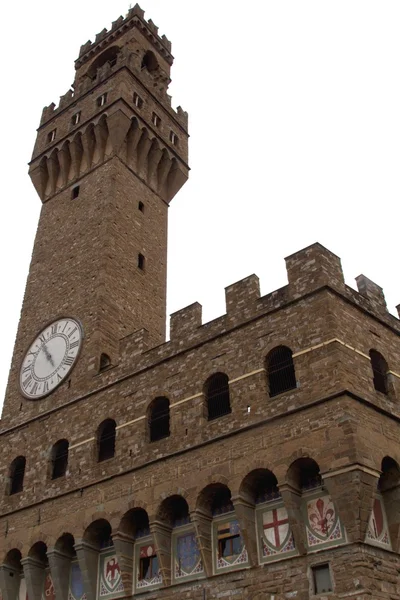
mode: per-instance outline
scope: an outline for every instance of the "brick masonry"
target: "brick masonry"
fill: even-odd
[[[67,532],[73,537],[88,600],[96,598],[97,549],[92,546],[91,525],[102,519],[110,524],[127,597],[134,579],[132,557],[135,535],[125,526],[134,507],[146,509],[164,580],[162,587],[145,592],[147,598],[307,599],[312,598],[400,599],[400,448],[399,444],[400,354],[400,321],[388,313],[381,288],[363,276],[357,277],[358,293],[345,285],[339,258],[317,243],[285,259],[289,284],[261,298],[255,274],[226,288],[226,314],[203,325],[200,305],[196,303],[170,316],[170,341],[165,342],[167,205],[187,177],[187,113],[172,111],[167,93],[171,56],[169,43],[136,5],[127,16],[82,48],[76,67],[75,94],[66,94],[59,107],[45,108],[29,171],[43,204],[22,310],[1,423],[0,502],[0,587],[5,600],[16,599],[22,565],[30,600],[41,600],[45,564],[36,551],[39,542],[46,550],[57,597],[67,598],[69,556],[59,548]],[[79,359],[68,380],[43,400],[29,401],[21,396],[18,384],[19,368],[29,343],[48,322],[65,315],[80,319],[86,336]],[[254,498],[247,492],[253,473],[268,469],[276,475],[298,554],[266,564],[259,561]],[[299,459],[311,458],[319,465],[323,488],[331,497],[346,533],[346,540],[318,551],[307,549],[301,494],[293,474]],[[204,492],[213,484],[228,486],[249,557],[246,566],[216,574],[211,557],[212,541]],[[178,584],[171,579],[170,552],[163,543],[172,537],[162,508],[172,495],[185,498],[205,569],[194,581]],[[292,349],[297,387],[270,398],[267,373],[267,355],[281,344]],[[208,421],[205,382],[218,371],[228,375],[231,413]],[[390,534],[390,548],[365,543],[365,539],[379,481]],[[148,422],[153,399],[163,396],[170,401],[170,436],[150,443]],[[98,463],[98,426],[109,417],[116,422],[115,457]],[[388,365],[388,394],[375,390],[369,353],[372,348],[384,355]],[[66,476],[51,480],[51,450],[60,438],[70,442]],[[329,563],[334,592],[315,596],[311,568]],[[27,457],[23,491],[10,495],[10,464],[19,455]],[[102,54],[118,45],[117,64],[103,63],[94,79],[86,75]],[[151,49],[159,64],[155,73],[142,68],[142,57]],[[385,456],[397,463],[389,483],[382,484]],[[100,354],[108,354],[112,363],[101,371]],[[153,128],[153,111],[160,112],[161,130]],[[71,116],[81,110],[81,122],[71,128]],[[145,255],[145,270],[138,269],[137,253]],[[108,104],[98,107],[97,98],[106,91]],[[133,101],[134,91],[144,102],[140,110]],[[179,136],[178,146],[171,145],[170,130]],[[72,188],[78,184],[79,197],[71,199]],[[56,139],[49,143],[49,132],[56,129]]]

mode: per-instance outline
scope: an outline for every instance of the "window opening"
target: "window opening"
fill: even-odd
[[[158,575],[159,570],[158,557],[155,555],[148,557],[140,557],[139,574],[139,580],[147,580],[152,579]]]
[[[219,529],[219,536],[227,535],[227,537],[219,537],[218,542],[218,554],[220,558],[227,558],[229,559],[240,554],[242,550],[242,543],[241,538],[239,534],[233,535],[229,535],[230,531],[230,527],[228,523],[227,529]]]
[[[140,200],[138,204],[138,208],[143,214],[144,212],[144,203],[141,201]]]
[[[111,360],[109,356],[105,353],[102,353],[100,357],[100,371],[101,371],[107,368],[111,365]]]
[[[297,387],[294,367],[292,355],[292,351],[288,348],[284,346],[279,346],[271,351],[267,359],[267,368],[269,387],[269,393],[270,397],[274,396]]]
[[[134,91],[133,98],[133,102],[136,107],[140,109],[141,109],[143,105],[143,101],[141,97],[135,92]]]
[[[53,130],[49,132],[48,137],[48,143],[50,143],[54,141],[56,137],[56,129],[53,129]]]
[[[53,448],[53,452],[52,479],[56,479],[65,475],[67,470],[68,462],[68,454],[69,444],[67,440],[61,440],[55,444]]]
[[[174,145],[176,146],[178,142],[178,137],[171,129],[170,134],[170,142]]]
[[[212,420],[227,414],[231,413],[228,376],[222,373],[217,373],[209,378],[208,382],[206,384],[206,396],[208,412],[208,420]]]
[[[71,121],[73,126],[79,124],[80,120],[81,112],[78,112],[73,115]]]
[[[157,60],[155,56],[152,51],[148,51],[144,54],[141,65],[141,69],[145,68],[150,72],[156,71],[158,67],[158,63]]]
[[[112,419],[103,423],[100,427],[98,462],[102,462],[115,456],[115,432],[116,424]]]
[[[10,495],[12,495],[23,491],[23,484],[25,471],[26,461],[25,457],[19,457],[13,461],[11,468],[11,478]]]
[[[105,93],[103,94],[97,98],[97,103],[98,107],[101,107],[105,105],[107,100],[107,93]]]
[[[152,122],[154,126],[159,127],[160,123],[161,123],[161,119],[160,118],[157,114],[153,112],[152,117]]]
[[[329,565],[327,564],[312,567],[313,579],[314,589],[314,593],[317,594],[329,592],[333,591],[332,583],[331,579]]]
[[[145,266],[145,257],[140,252],[138,255],[138,265],[139,269],[144,270]]]
[[[370,355],[371,365],[373,373],[373,381],[375,390],[376,390],[386,395],[388,394],[388,387],[387,378],[388,366],[386,361],[380,353],[375,350],[370,350],[369,355]]]
[[[80,186],[74,186],[72,190],[71,197],[72,199],[76,199],[79,195],[80,190]]]
[[[149,424],[150,432],[150,441],[152,442],[160,440],[170,435],[170,421],[169,400],[166,398],[157,398],[153,403],[151,411]]]

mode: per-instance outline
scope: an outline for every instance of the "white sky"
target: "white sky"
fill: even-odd
[[[362,272],[384,288],[390,312],[400,301],[398,262],[400,127],[400,4],[398,0],[215,0],[209,3],[192,0],[143,0],[140,5],[171,41],[175,58],[170,89],[174,107],[180,105],[189,112],[191,173],[189,181],[170,205],[168,314],[197,300],[203,304],[203,322],[224,314],[224,287],[254,272],[260,277],[263,295],[287,283],[283,257],[318,240],[341,257],[347,282],[352,286],[354,278]],[[26,172],[30,158],[42,109],[65,93],[72,82],[80,45],[127,12],[130,4],[119,0],[70,0],[65,4],[50,0],[22,1],[18,3],[1,2],[2,90],[0,95],[2,122],[2,183],[0,253],[1,301],[0,402],[3,398],[35,232],[41,204]]]

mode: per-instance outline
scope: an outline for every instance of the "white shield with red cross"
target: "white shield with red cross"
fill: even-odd
[[[263,513],[263,524],[264,534],[267,541],[274,549],[279,550],[288,540],[290,533],[289,523],[286,508],[282,506]]]

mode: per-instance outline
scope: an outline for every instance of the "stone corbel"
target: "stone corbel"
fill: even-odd
[[[150,530],[152,534],[160,566],[162,577],[163,586],[169,586],[171,583],[171,536],[172,528],[159,521],[155,520],[150,523]]]
[[[97,579],[98,571],[98,562],[99,552],[98,548],[83,540],[76,543],[74,547],[75,548],[83,580],[84,588],[87,600],[96,600]]]
[[[212,555],[212,518],[198,508],[190,513],[191,522],[194,524],[198,546],[199,548],[205,573],[208,578],[213,575]]]
[[[243,537],[248,555],[250,565],[254,566],[258,565],[257,537],[256,530],[256,518],[255,505],[238,496],[232,499],[238,521],[239,521],[241,533]]]
[[[21,563],[23,567],[24,576],[29,600],[42,600],[45,578],[45,567],[43,563],[32,557],[28,557],[21,560]]]
[[[278,486],[286,509],[288,514],[288,520],[294,539],[296,548],[300,555],[303,555],[307,553],[306,533],[303,515],[301,510],[302,500],[301,492],[287,483]]]
[[[65,554],[56,549],[48,549],[47,553],[51,574],[57,600],[68,600],[69,581],[71,564],[71,556]]]
[[[16,600],[19,596],[19,590],[21,577],[20,576],[20,572],[7,564],[0,565],[0,586],[1,596],[3,600]]]
[[[127,534],[120,532],[116,532],[112,537],[118,560],[118,564],[120,568],[121,577],[126,595],[130,596],[133,592],[134,558],[134,538]]]

